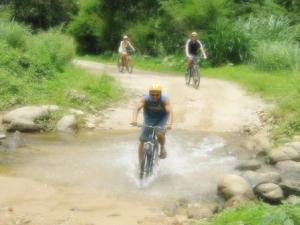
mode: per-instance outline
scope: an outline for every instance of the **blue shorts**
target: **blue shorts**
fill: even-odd
[[[152,139],[153,129],[151,128],[146,127],[142,127],[140,138],[141,143],[142,142],[145,142],[150,140]],[[166,125],[167,121],[165,120],[163,120],[153,126],[160,126],[163,128],[157,128],[156,131],[157,134],[163,134],[163,135],[165,134],[165,130],[164,128]]]

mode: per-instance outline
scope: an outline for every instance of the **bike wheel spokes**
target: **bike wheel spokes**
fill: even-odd
[[[185,74],[185,80],[187,85],[191,84],[190,83],[191,75],[191,69],[187,69],[186,73]]]
[[[193,71],[193,86],[194,88],[198,88],[200,83],[200,77],[198,69],[199,68],[195,68]]]
[[[140,160],[140,166],[139,177],[141,180],[145,177],[147,165],[146,166],[147,160],[147,156],[146,152],[144,152],[141,159]]]

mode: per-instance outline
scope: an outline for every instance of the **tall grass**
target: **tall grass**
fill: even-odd
[[[271,71],[284,70],[288,71],[289,70],[300,71],[300,48],[299,44],[295,44],[284,41],[262,41],[255,46],[252,51],[253,60],[256,66],[262,70]]]
[[[210,222],[204,223],[206,225],[300,225],[300,204],[298,203],[292,205],[286,204],[281,205],[277,206],[273,206],[267,205],[263,203],[253,203],[251,204],[244,205],[234,209],[226,210],[215,216]]]

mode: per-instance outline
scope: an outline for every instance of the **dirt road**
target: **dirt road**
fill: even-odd
[[[216,132],[232,132],[239,131],[248,125],[255,126],[259,126],[260,122],[257,112],[263,109],[263,103],[257,98],[247,95],[244,90],[237,85],[227,82],[215,79],[202,78],[200,86],[198,90],[186,86],[183,77],[170,74],[163,74],[140,71],[136,71],[132,74],[122,73],[117,72],[115,67],[94,62],[78,60],[76,60],[75,64],[95,74],[100,74],[104,70],[115,77],[129,93],[129,97],[127,101],[112,107],[103,112],[104,117],[99,119],[99,126],[103,128],[124,129],[128,129],[128,124],[130,121],[133,108],[136,103],[154,82],[163,85],[163,92],[169,96],[174,108],[175,127],[187,130],[192,130]]]

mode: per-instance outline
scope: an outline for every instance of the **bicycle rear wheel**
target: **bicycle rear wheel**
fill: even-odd
[[[192,75],[193,79],[193,86],[196,90],[199,86],[200,82],[200,75],[197,67],[196,66],[193,70],[193,77]]]
[[[128,73],[132,73],[133,71],[133,65],[131,61],[131,59],[128,63],[127,70]]]

